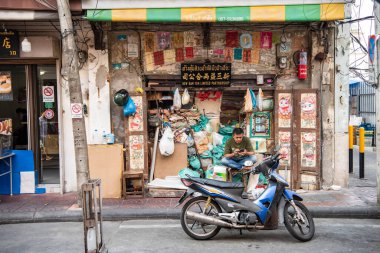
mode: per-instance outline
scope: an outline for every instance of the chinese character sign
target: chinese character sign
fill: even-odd
[[[18,32],[16,31],[6,30],[8,31],[0,31],[0,58],[18,58],[19,56],[19,39]]]
[[[183,86],[226,86],[230,85],[231,79],[231,63],[215,64],[187,64],[183,63],[185,64],[181,64],[181,81]]]

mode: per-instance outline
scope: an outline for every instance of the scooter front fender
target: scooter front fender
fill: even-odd
[[[286,189],[284,191],[284,195],[287,200],[294,200],[303,201],[302,196],[301,198],[298,194],[293,191]]]

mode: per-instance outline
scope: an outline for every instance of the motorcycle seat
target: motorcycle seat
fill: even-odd
[[[210,179],[198,178],[190,177],[189,179],[195,182],[196,182],[207,185],[212,186],[219,188],[229,189],[236,188],[244,188],[244,184],[241,182],[227,182],[215,180]]]

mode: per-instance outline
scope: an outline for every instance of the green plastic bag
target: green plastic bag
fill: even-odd
[[[201,163],[197,156],[193,156],[189,158],[189,162],[190,166],[196,170],[200,169],[201,167]]]
[[[201,175],[197,172],[188,168],[185,168],[181,170],[178,174],[180,178],[187,178],[186,174],[187,175],[189,175],[191,177],[195,177],[199,178],[200,176]]]

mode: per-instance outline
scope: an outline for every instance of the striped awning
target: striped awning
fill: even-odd
[[[299,22],[322,21],[341,20],[345,19],[345,3],[332,3],[330,4],[313,4],[291,5],[263,6],[231,7],[217,7],[195,8],[151,8],[129,9],[95,10],[87,10],[86,15],[87,19],[91,21],[137,22]]]

